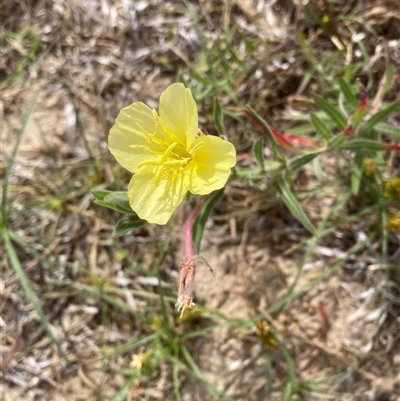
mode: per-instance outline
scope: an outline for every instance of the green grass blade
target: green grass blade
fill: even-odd
[[[182,345],[181,350],[182,355],[187,362],[191,370],[192,375],[193,374],[204,384],[217,400],[236,401],[225,393],[217,388],[205,378],[203,374],[198,366],[193,359],[190,353],[186,347]]]
[[[3,231],[3,239],[6,251],[11,264],[19,280],[27,298],[31,304],[36,313],[39,318],[41,324],[49,337],[56,347],[59,354],[66,362],[69,366],[70,362],[66,355],[62,349],[60,344],[51,329],[47,321],[43,311],[39,304],[36,296],[29,283],[28,279],[25,274],[24,270],[19,260],[15,250],[10,239],[9,233],[6,227]]]
[[[114,347],[105,347],[102,353],[102,357],[113,357],[117,355],[123,354],[127,352],[131,352],[135,349],[150,342],[160,337],[160,333],[156,332],[157,333],[152,333],[146,336],[143,336],[138,339],[134,339],[125,343],[118,345]]]
[[[132,375],[131,377],[121,389],[112,396],[109,400],[110,401],[120,401],[125,400],[125,398],[129,390],[135,382],[140,377],[139,372],[136,372],[138,373]]]
[[[181,401],[182,399],[180,394],[179,371],[179,367],[177,364],[173,363],[172,364],[172,370],[173,382],[175,398],[176,401]]]
[[[27,112],[24,117],[22,126],[17,135],[16,142],[11,155],[7,168],[5,175],[3,186],[2,201],[1,209],[2,223],[5,227],[7,218],[7,198],[9,181],[15,160],[21,141],[26,129],[29,119],[33,112],[37,102],[40,92],[39,90],[34,96],[30,104]]]

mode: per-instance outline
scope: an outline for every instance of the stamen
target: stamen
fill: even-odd
[[[131,144],[133,145],[129,145],[129,148],[136,149],[142,149],[148,153],[148,154],[157,155],[162,155],[163,153],[162,151],[158,151],[154,150],[149,147],[145,145],[141,145]]]
[[[146,131],[144,127],[139,123],[136,123],[137,125],[144,135],[148,143],[154,142],[155,143],[165,148],[168,144],[167,142],[160,138],[156,136],[156,132],[152,133],[152,134]]]
[[[175,134],[168,130],[160,116],[159,117],[155,110],[153,110],[153,116],[156,122],[156,123],[162,132],[166,134],[171,140],[171,141],[179,143],[179,139],[178,138]]]
[[[200,148],[204,146],[204,142],[200,142],[198,143],[191,149],[189,153],[192,155],[194,155]]]

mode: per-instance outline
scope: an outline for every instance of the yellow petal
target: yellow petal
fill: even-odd
[[[161,132],[155,121],[153,110],[141,102],[136,102],[127,107],[122,109],[116,119],[114,126],[111,128],[108,140],[109,149],[120,165],[132,172],[137,172],[136,166],[139,163],[146,160],[151,160],[158,153],[162,154],[164,148],[161,144],[166,140],[165,134]],[[145,132],[159,138],[158,142],[149,139],[149,135],[146,136]],[[153,153],[149,152],[146,148],[150,149]]]
[[[158,224],[162,225],[167,223],[175,209],[183,199],[188,189],[183,184],[183,175],[177,175],[170,179],[161,179],[157,186],[155,184],[155,176],[152,168],[144,168],[134,175],[129,183],[128,194],[131,208],[137,213],[140,218],[154,224]]]
[[[230,169],[236,164],[236,151],[233,145],[229,142],[217,137],[208,135],[197,138],[192,144],[191,148],[195,149],[193,164],[193,169],[188,180],[188,188],[191,193],[201,195],[205,195],[221,188],[225,185],[231,171]]]
[[[160,99],[159,112],[161,119],[165,122],[167,129],[178,137],[180,143],[186,148],[195,139],[198,128],[198,119],[197,106],[193,98],[191,91],[181,83],[176,83],[171,85],[161,94]]]

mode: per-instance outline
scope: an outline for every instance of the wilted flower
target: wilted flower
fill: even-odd
[[[160,96],[159,114],[141,102],[136,102],[121,110],[109,134],[109,149],[119,163],[134,174],[128,188],[128,195],[132,209],[143,219],[151,223],[166,224],[175,209],[183,199],[187,191],[199,195],[205,195],[224,186],[236,161],[236,152],[232,144],[218,137],[205,135],[198,129],[197,107],[190,90],[180,83],[170,85]]]

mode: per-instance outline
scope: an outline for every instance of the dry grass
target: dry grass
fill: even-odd
[[[386,36],[396,75],[387,100],[398,98],[400,58],[399,7],[395,1],[372,2],[353,14],[358,1],[343,2],[324,9],[324,2],[310,1],[309,10],[322,18],[324,14],[337,21],[322,29],[307,12],[300,13],[291,2],[235,1],[104,1],[5,1],[1,6],[2,17],[0,70],[2,137],[2,174],[7,174],[14,146],[32,101],[37,98],[22,137],[8,183],[7,220],[15,250],[32,292],[62,352],[47,334],[10,258],[1,259],[1,317],[2,365],[0,391],[4,400],[204,400],[319,399],[316,390],[326,391],[325,397],[366,400],[391,401],[400,400],[400,323],[399,237],[395,234],[388,243],[388,269],[381,268],[381,238],[376,237],[359,252],[353,251],[371,232],[377,221],[373,213],[357,217],[366,206],[361,199],[354,199],[339,213],[336,229],[323,236],[307,259],[293,293],[286,296],[304,259],[304,245],[309,235],[283,206],[269,180],[260,183],[232,182],[208,224],[201,252],[216,273],[214,277],[201,267],[195,282],[200,313],[180,322],[174,308],[179,263],[183,260],[183,224],[190,211],[190,203],[181,207],[169,227],[145,226],[118,240],[110,236],[119,214],[94,205],[90,187],[124,190],[130,176],[117,166],[107,149],[107,134],[120,108],[138,99],[154,107],[161,91],[172,81],[184,80],[198,99],[202,126],[213,133],[213,99],[217,97],[226,114],[226,134],[243,156],[241,167],[251,164],[251,145],[259,135],[240,112],[247,103],[282,129],[293,128],[293,115],[314,110],[309,93],[323,91],[336,70],[342,73],[349,53],[360,66],[357,76],[364,84],[373,76],[378,82],[385,68],[378,35]],[[343,196],[338,186],[321,193],[311,193],[316,180],[310,168],[295,175],[295,188],[304,193],[302,206],[316,225],[323,220]],[[295,34],[303,31],[310,49],[318,49],[316,64],[326,66],[319,77]],[[257,321],[268,321],[281,340],[279,347],[270,350],[271,338],[255,330]],[[351,28],[365,35],[370,65],[357,56],[357,43],[351,40]],[[336,158],[323,159],[324,172],[332,181],[341,173]],[[323,63],[336,55],[342,40],[348,44],[347,53],[334,64]],[[298,387],[288,396],[287,382],[295,374]],[[396,155],[390,155],[392,168],[398,169]],[[398,127],[398,117],[390,121]]]

